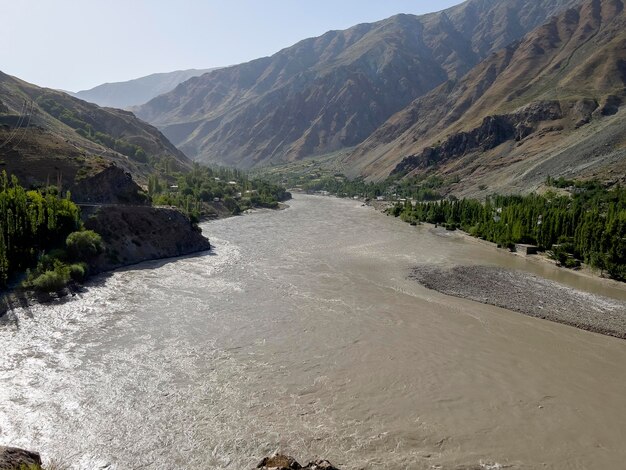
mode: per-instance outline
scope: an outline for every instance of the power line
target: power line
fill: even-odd
[[[28,104],[27,100],[24,100],[21,111],[20,112],[20,116],[16,124],[16,126],[7,139],[4,143],[0,145],[0,149],[8,145],[15,137],[21,125],[25,119],[25,113],[27,109],[28,105]]]
[[[25,127],[24,126],[24,131],[20,139],[16,145],[12,147],[11,151],[15,150],[21,143],[28,132],[32,117],[36,110],[35,109],[34,101],[31,101],[31,108],[30,112],[28,116],[28,121]]]

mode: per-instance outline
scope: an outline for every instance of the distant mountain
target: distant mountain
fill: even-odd
[[[69,94],[83,100],[103,106],[125,109],[145,103],[157,96],[172,90],[181,83],[193,77],[199,76],[214,69],[192,69],[165,73],[158,73],[136,79],[123,82],[109,83],[103,84],[91,89]]]
[[[157,171],[181,170],[191,167],[191,162],[154,127],[138,119],[131,112],[100,107],[51,89],[41,88],[0,72],[0,168],[17,176],[24,185],[60,184],[63,188],[91,193],[97,190],[93,185],[110,184],[112,194],[118,189],[137,187],[127,183],[124,177],[125,171],[140,183],[145,182],[148,176]],[[97,176],[113,167],[117,168],[117,172],[107,172],[104,178]]]
[[[307,39],[270,57],[210,72],[182,83],[175,89],[137,108],[138,116],[156,125],[177,145],[193,159],[246,168],[277,162],[291,161],[344,149],[360,144],[391,116],[447,80],[460,78],[483,59],[541,24],[552,15],[574,4],[579,0],[471,0],[442,12],[422,16],[400,15],[375,23],[359,25],[344,31],[331,31],[318,38]]]
[[[391,118],[344,160],[343,164],[350,174],[379,179],[391,174],[438,174],[452,181],[460,181],[455,187],[456,193],[475,192],[478,187],[485,193],[519,191],[536,188],[549,176],[592,177],[623,181],[626,177],[626,110],[622,106],[626,100],[626,17],[624,0],[586,0],[581,5],[567,10],[531,32],[522,39],[491,55],[459,80],[451,80],[417,100]]]

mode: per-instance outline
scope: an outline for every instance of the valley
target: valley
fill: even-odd
[[[350,0],[298,6],[284,0],[259,5],[221,2],[126,4],[123,11],[97,1],[71,9],[61,0],[29,10],[10,4],[0,41],[13,45],[0,53],[0,414],[0,470],[186,469],[333,470],[398,469],[433,470],[618,468],[625,461],[626,211],[626,4],[625,0],[472,0],[407,6],[399,1],[354,6]],[[13,38],[25,20],[34,27],[16,44]]]

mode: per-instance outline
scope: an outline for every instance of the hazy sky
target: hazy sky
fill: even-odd
[[[269,55],[302,39],[319,35],[331,29],[343,29],[359,23],[379,20],[397,13],[419,14],[444,9],[462,0],[65,0],[0,0],[1,21],[0,32],[0,70],[38,85],[74,91],[89,88],[105,82],[122,81],[154,73],[190,68],[205,68],[234,64]]]

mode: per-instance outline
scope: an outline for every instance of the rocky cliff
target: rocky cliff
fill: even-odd
[[[91,177],[78,180],[70,189],[72,200],[80,204],[113,204],[146,205],[150,204],[148,195],[134,181],[131,174],[114,165],[106,168],[102,171]]]
[[[0,470],[42,470],[42,462],[39,454],[21,449],[17,448],[0,446]]]
[[[174,208],[158,208],[147,206],[119,206],[86,207],[82,209],[86,228],[96,231],[103,237],[105,251],[91,263],[92,272],[101,272],[146,261],[181,256],[209,250],[211,246],[208,240],[201,234],[201,230],[195,225],[180,211]]]
[[[537,131],[539,123],[561,119],[563,115],[559,101],[555,101],[534,103],[515,112],[507,115],[486,116],[483,120],[481,125],[467,132],[461,132],[453,134],[441,143],[424,149],[420,153],[404,158],[395,168],[391,175],[404,175],[416,170],[425,170],[434,166],[443,164],[450,160],[461,157],[470,152],[484,152],[495,148],[508,141],[520,141]]]
[[[585,0],[549,20],[519,40],[490,55],[462,78],[449,81],[413,102],[402,111],[394,115],[341,162],[350,176],[361,175],[371,179],[383,179],[392,172],[434,173],[462,183],[454,189],[457,194],[475,193],[475,188],[486,186],[491,191],[529,191],[537,188],[548,176],[572,178],[596,178],[614,181],[625,174],[626,128],[623,105],[626,100],[626,16],[623,0]],[[540,112],[528,122],[523,113],[533,108]],[[553,113],[545,107],[548,102],[561,110]]]

